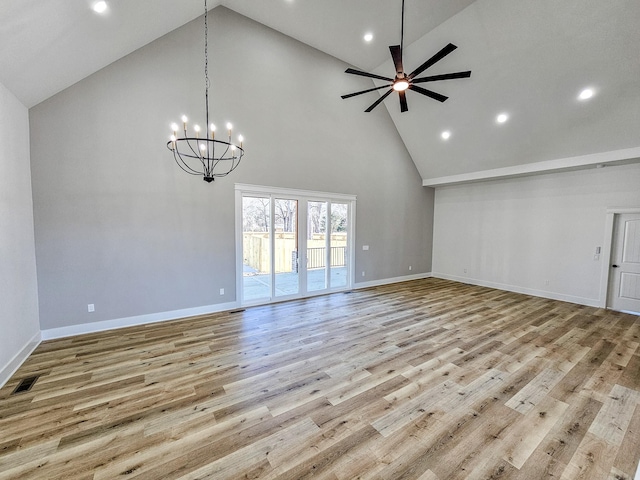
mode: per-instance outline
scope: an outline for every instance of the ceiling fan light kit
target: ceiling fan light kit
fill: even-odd
[[[390,51],[396,70],[395,79],[375,74],[348,68],[345,73],[362,76],[389,82],[389,84],[341,96],[341,98],[345,99],[378,90],[387,89],[385,93],[364,111],[370,112],[390,95],[394,91],[398,92],[401,112],[408,111],[406,91],[411,90],[440,102],[446,101],[448,97],[421,87],[416,84],[452,79],[467,78],[471,77],[471,71],[466,71],[416,78],[430,67],[454,51],[457,47],[451,42],[408,75],[404,72],[403,61],[404,23],[404,0],[402,0],[401,44],[389,46]]]

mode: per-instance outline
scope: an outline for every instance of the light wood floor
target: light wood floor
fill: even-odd
[[[633,479],[640,455],[640,317],[435,279],[422,280],[227,313],[43,342],[0,392],[0,479],[27,479],[242,479],[246,478],[399,479]],[[30,392],[10,395],[20,379],[35,374],[41,375]]]

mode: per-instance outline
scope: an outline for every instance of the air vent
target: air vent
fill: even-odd
[[[233,310],[228,312],[229,314],[233,314],[238,313],[245,312],[245,309],[236,309],[238,310]]]
[[[40,376],[34,376],[23,379],[22,381],[21,381],[12,393],[12,395],[29,391],[33,386],[39,377]]]

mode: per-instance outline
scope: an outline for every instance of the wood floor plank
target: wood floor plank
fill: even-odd
[[[560,478],[587,432],[589,427],[600,410],[602,403],[586,396],[579,399],[569,407],[543,440],[538,447],[528,459],[520,470],[519,477],[523,480],[549,478]]]
[[[551,397],[547,396],[532,410],[525,414],[523,419],[515,424],[505,439],[505,451],[502,458],[520,470],[524,464],[553,427],[562,417],[569,405]]]
[[[640,318],[633,315],[430,278],[306,299],[108,331],[42,342],[0,391],[0,479],[92,480],[120,478],[233,480],[240,479],[414,480],[582,478],[632,480],[640,458]],[[40,375],[30,391],[11,395],[21,378]]]
[[[614,462],[614,466],[618,473],[618,480],[630,480],[635,477],[635,473],[638,467],[638,451],[630,450],[633,441],[629,439],[640,437],[640,405],[637,405],[635,409],[630,423],[625,434],[625,438],[619,448]]]

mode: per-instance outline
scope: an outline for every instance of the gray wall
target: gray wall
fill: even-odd
[[[204,124],[202,37],[202,19],[194,21],[120,60],[30,110],[31,155],[41,329],[46,329],[235,301],[234,182],[353,194],[357,195],[356,272],[367,271],[365,279],[358,275],[355,281],[372,281],[431,271],[433,191],[421,187],[421,179],[384,107],[365,115],[357,105],[340,99],[341,94],[372,86],[370,81],[343,74],[348,65],[220,6],[210,13],[210,62],[212,122],[222,125],[231,119],[245,137],[246,158],[232,175],[210,185],[179,170],[166,148],[170,124],[184,114]],[[95,303],[96,313],[87,313],[88,303]],[[362,251],[361,244],[370,244],[370,251]],[[224,287],[227,295],[217,294]]]
[[[595,261],[596,246],[604,247],[607,209],[615,207],[640,208],[640,164],[544,175],[440,188],[436,190],[435,202],[433,275],[456,280],[591,305],[599,305],[602,262],[609,262],[603,255]]]
[[[29,344],[39,340],[38,307],[34,245],[34,234],[29,157],[29,137],[28,110],[0,83],[0,167],[0,386],[29,352]]]

